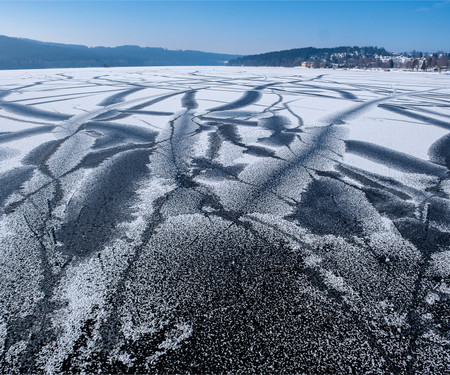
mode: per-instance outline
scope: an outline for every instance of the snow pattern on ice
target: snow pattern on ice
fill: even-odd
[[[0,272],[0,373],[112,372],[213,373],[229,372],[446,374],[449,362],[450,226],[450,76],[433,74],[266,68],[178,68],[174,67],[14,71],[0,73]]]

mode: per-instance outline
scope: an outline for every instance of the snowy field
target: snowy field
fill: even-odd
[[[450,76],[436,74],[267,68],[137,68],[0,71],[0,373],[114,372],[229,373],[449,374],[450,214]]]

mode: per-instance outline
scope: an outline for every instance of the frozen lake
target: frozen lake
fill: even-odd
[[[449,370],[450,215],[450,75],[397,72],[340,71],[285,68],[124,68],[0,71],[0,337],[0,372],[121,372],[204,373],[231,372],[443,374]]]

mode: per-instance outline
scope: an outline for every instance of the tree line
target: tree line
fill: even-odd
[[[25,39],[0,36],[0,69],[21,69],[54,68],[96,67],[123,66],[151,66],[174,65],[224,65],[226,61],[238,56],[234,55],[220,54],[186,50],[169,50],[162,48],[132,46],[108,47],[88,47],[80,45],[74,45],[42,42]]]

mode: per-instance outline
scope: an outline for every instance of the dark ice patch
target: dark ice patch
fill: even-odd
[[[28,165],[34,165],[39,166],[44,164],[51,156],[51,155],[55,153],[58,148],[64,140],[54,140],[52,141],[46,142],[38,146],[32,150],[23,158],[22,163]]]
[[[286,130],[290,123],[289,119],[287,117],[275,115],[268,118],[262,119],[261,119],[260,123],[262,127],[275,133],[280,132]]]
[[[432,144],[428,152],[428,154],[433,162],[443,165],[450,169],[450,133],[442,137]]]
[[[185,93],[181,100],[182,104],[182,107],[189,109],[194,109],[198,108],[198,104],[195,98],[196,92],[197,91],[193,90]]]
[[[406,217],[414,217],[416,210],[416,205],[411,201],[406,201],[391,193],[389,191],[372,188],[364,188],[364,191],[368,200],[374,207],[378,212],[387,216],[392,220],[401,218]]]
[[[73,116],[71,115],[54,112],[46,111],[35,107],[14,103],[1,102],[0,107],[9,112],[17,114],[23,116],[37,118],[52,121],[61,121],[69,119]]]
[[[246,148],[243,152],[248,154],[251,155],[261,157],[275,157],[275,151],[264,147],[249,145],[251,146],[246,146]]]
[[[134,110],[120,110],[119,112],[124,114],[131,115],[138,115],[157,116],[170,116],[174,114],[174,112],[156,111],[135,110]]]
[[[49,133],[56,127],[54,126],[38,126],[40,127],[35,127],[23,130],[7,133],[0,134],[0,144],[25,138],[32,136],[48,133]]]
[[[231,111],[215,112],[214,115],[216,117],[222,117],[226,119],[227,120],[231,118],[235,119],[236,118],[240,117],[245,119],[246,120],[249,118],[260,115],[259,114],[259,112],[255,112],[240,110],[235,110]]]
[[[261,119],[260,123],[262,127],[272,132],[272,134],[268,137],[262,137],[257,140],[268,145],[277,147],[288,146],[296,139],[294,132],[287,132],[290,123],[289,119],[283,116],[275,115],[271,117],[266,119]]]
[[[104,107],[122,102],[124,101],[124,100],[127,96],[139,91],[143,89],[144,88],[138,87],[130,89],[123,91],[122,91],[113,95],[109,96],[97,105],[100,106],[104,106]]]
[[[441,177],[447,173],[447,169],[441,166],[404,153],[403,153],[368,142],[350,140],[346,140],[346,152],[354,154],[375,162],[386,165],[392,168],[406,172],[431,175],[435,175]]]
[[[393,221],[396,227],[403,237],[410,241],[420,250],[423,255],[427,257],[436,252],[441,251],[444,249],[448,249],[448,245],[450,242],[450,233],[441,231],[433,226],[429,226],[426,220],[424,221],[413,218],[404,218]]]
[[[304,85],[307,87],[311,87],[316,88],[320,90],[324,90],[331,91],[338,93],[342,98],[352,100],[358,100],[358,97],[351,92],[350,91],[342,90],[331,87],[326,86],[322,86],[307,84],[309,85]]]
[[[118,110],[112,110],[105,112],[98,115],[93,118],[93,120],[98,121],[104,121],[116,118],[116,117],[121,115],[123,113]]]
[[[245,120],[230,118],[218,118],[207,116],[201,116],[202,120],[206,120],[209,121],[209,124],[224,124],[224,123],[228,124],[232,124],[246,126],[254,127],[258,126],[258,121]]]
[[[120,222],[131,220],[133,210],[128,206],[135,194],[137,182],[149,173],[147,166],[149,154],[149,150],[136,150],[124,153],[115,158],[107,170],[99,174],[95,185],[90,186],[85,198],[77,204],[73,203],[70,207],[69,219],[62,225],[60,230],[56,233],[57,237],[64,245],[63,251],[82,257],[86,256],[96,251],[100,251],[106,243],[112,239],[117,233],[116,225]]]
[[[239,145],[241,144],[242,139],[239,134],[236,126],[231,124],[221,124],[218,128],[218,130],[221,136],[226,140],[234,144]]]
[[[233,110],[245,107],[250,105],[256,102],[261,98],[261,94],[259,91],[255,90],[252,90],[248,91],[239,99],[230,103],[207,110],[210,112],[223,111]]]
[[[339,172],[343,173],[345,176],[349,177],[362,184],[367,188],[372,188],[374,189],[386,191],[394,195],[403,200],[407,200],[411,199],[411,196],[400,190],[385,186],[385,185],[378,183],[375,179],[373,175],[365,173],[365,171],[354,168],[341,165],[337,165],[336,168]]]
[[[219,151],[222,145],[222,139],[219,134],[218,132],[212,132],[208,134],[208,149],[206,154],[210,159],[214,159],[219,155]]]
[[[449,130],[450,130],[450,123],[442,120],[437,119],[409,111],[401,107],[387,104],[379,104],[378,107],[382,108],[389,111],[426,123]]]
[[[275,133],[268,137],[258,138],[258,142],[271,146],[275,147],[290,146],[293,141],[294,141],[296,137],[295,135],[291,133],[279,132],[280,133]]]
[[[282,82],[272,82],[270,83],[269,83],[255,87],[254,89],[259,91],[262,90],[263,90],[270,87],[276,86],[282,84]]]
[[[307,227],[313,233],[320,235],[332,234],[338,236],[350,238],[353,236],[362,236],[364,232],[360,217],[358,217],[358,210],[354,208],[356,204],[352,199],[351,192],[348,188],[344,189],[344,184],[329,178],[322,178],[312,182],[306,192],[302,195],[302,199],[294,213],[286,218],[286,219],[298,222],[301,226]]]
[[[109,122],[91,121],[84,126],[87,131],[94,131],[103,134],[103,137],[96,138],[95,144],[93,148],[102,148],[119,146],[125,143],[132,143],[137,142],[146,143],[153,142],[158,134],[157,132],[142,127],[130,125]]]
[[[429,200],[428,215],[428,220],[432,222],[436,222],[444,227],[447,226],[450,219],[450,202],[448,199],[444,199],[439,197],[433,197]],[[450,241],[449,244],[450,247]]]
[[[7,198],[14,192],[19,191],[24,182],[28,181],[32,176],[34,168],[30,167],[20,167],[10,171],[0,174],[0,206],[3,210],[3,205]]]
[[[191,162],[201,170],[202,170],[204,175],[216,179],[221,179],[233,177],[233,178],[237,178],[238,176],[243,170],[246,166],[246,164],[238,164],[231,166],[224,166],[220,163],[213,161],[211,161],[205,158],[196,158]]]
[[[342,98],[352,100],[358,100],[358,97],[351,92],[343,90],[340,90],[334,89],[334,91],[340,94]],[[328,89],[330,89],[329,87]]]
[[[151,143],[149,144],[133,144],[123,145],[111,148],[101,150],[96,152],[92,152],[88,154],[83,158],[78,167],[85,168],[96,168],[106,160],[119,154],[128,151],[140,149],[148,149],[155,145]]]

